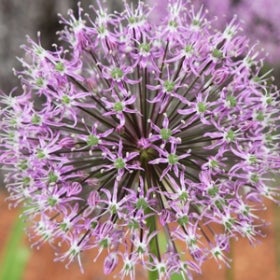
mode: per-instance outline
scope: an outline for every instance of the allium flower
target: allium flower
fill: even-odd
[[[252,41],[257,42],[260,50],[262,49],[269,54],[266,59],[271,64],[276,65],[280,63],[279,52],[280,35],[279,20],[280,16],[279,1],[277,0],[230,0],[197,0],[193,2],[198,9],[202,4],[209,12],[207,17],[211,19],[216,18],[213,21],[213,26],[223,30],[227,23],[231,21],[233,17],[237,15],[242,21],[242,25],[244,32]],[[148,2],[156,6],[157,12],[152,15],[152,19],[157,22],[158,22],[167,14],[168,0],[149,0]]]
[[[247,237],[252,243],[260,233],[259,227],[263,224],[254,211],[263,209],[263,197],[276,201],[280,188],[273,187],[271,174],[279,172],[279,107],[276,99],[278,92],[265,74],[261,73],[262,61],[246,39],[239,34],[239,25],[232,20],[223,32],[214,32],[202,9],[197,10],[179,0],[171,0],[168,7],[168,17],[159,24],[153,25],[149,19],[152,11],[141,2],[135,9],[125,1],[123,13],[110,14],[100,5],[92,8],[95,20],[84,14],[80,5],[77,18],[71,10],[67,18],[60,16],[65,28],[58,34],[69,44],[67,49],[57,46],[50,52],[29,38],[24,48],[27,56],[21,60],[24,70],[17,72],[22,82],[22,94],[2,95],[1,148],[1,163],[8,172],[6,180],[11,199],[16,206],[23,201],[26,217],[31,223],[33,244],[39,246],[45,242],[58,246],[55,260],[70,262],[77,260],[82,268],[81,255],[84,251],[96,249],[97,257],[105,251],[104,272],[109,275],[119,264],[119,280],[127,276],[135,280],[135,266],[139,265],[150,271],[150,279],[169,279],[174,272],[191,279],[191,270],[199,272],[203,262],[208,258],[229,264],[226,254],[229,248],[229,240],[237,236]],[[159,234],[166,236],[166,249],[159,248]]]

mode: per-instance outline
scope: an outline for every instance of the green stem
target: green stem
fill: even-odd
[[[155,256],[159,259],[160,258],[160,254],[159,249],[157,236],[156,236],[150,241],[149,246],[149,252]],[[146,219],[146,224],[149,229],[150,234],[156,231],[156,220],[155,215],[151,216]],[[157,270],[156,269],[148,272],[148,279],[151,280],[157,280],[159,279],[159,275]],[[150,261],[152,262],[153,260],[150,256]]]
[[[160,234],[155,236],[151,241],[149,245],[149,252],[151,253],[155,256],[160,260],[160,251],[164,251],[166,246],[166,239],[162,232]],[[146,219],[146,223],[149,228],[150,233],[156,231],[156,220],[155,215],[152,216]],[[149,271],[148,275],[148,279],[151,280],[157,280],[159,279],[159,275],[157,270],[152,270],[154,271]],[[171,275],[170,280],[188,280],[188,279],[185,274],[184,277],[180,274],[176,273]],[[152,261],[152,258],[150,258],[150,261]]]
[[[226,268],[226,280],[234,280],[234,268],[232,264],[230,268]],[[233,240],[230,240],[230,245],[229,258],[233,260],[234,256]]]
[[[9,239],[6,244],[3,258],[0,264],[0,280],[12,279],[13,280],[18,280],[22,279],[25,266],[29,258],[30,254],[29,250],[25,247],[23,243],[24,230],[24,223],[22,218],[17,219],[11,231]]]

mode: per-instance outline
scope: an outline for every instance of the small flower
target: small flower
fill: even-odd
[[[242,26],[246,35],[253,41],[258,43],[258,47],[260,51],[264,50],[268,53],[266,60],[270,63],[276,66],[279,64],[279,51],[278,47],[280,40],[280,31],[278,25],[278,19],[280,15],[279,9],[275,8],[278,4],[278,0],[260,0],[252,2],[251,0],[237,0],[239,1],[229,0],[220,1],[212,0],[201,0],[192,2],[198,9],[202,4],[208,11],[207,18],[211,21],[213,25],[223,31],[225,38],[230,38],[232,42],[239,43],[237,38],[232,38],[238,30],[237,25],[228,25],[225,29],[225,25],[235,17],[242,19]],[[155,6],[156,12],[150,15],[152,21],[159,24],[168,13],[171,8],[168,6],[169,0],[149,0],[148,3]],[[174,13],[174,19],[169,22],[170,29],[176,31],[178,27],[176,13]],[[194,21],[193,28],[197,28],[199,21]]]
[[[204,12],[180,0],[169,0],[167,17],[155,25],[151,19],[152,9],[140,1],[136,8],[124,2],[124,12],[111,14],[99,4],[93,10],[96,15],[94,20],[84,13],[79,3],[77,19],[71,10],[67,18],[60,17],[65,27],[59,34],[69,47],[55,47],[54,51],[45,50],[41,44],[28,39],[28,44],[23,47],[27,55],[25,59],[20,59],[23,69],[17,73],[22,83],[22,94],[16,95],[14,90],[7,96],[2,95],[0,161],[7,174],[5,180],[13,205],[25,204],[24,214],[31,224],[31,239],[37,248],[44,242],[58,245],[55,260],[66,261],[67,265],[76,260],[82,269],[82,253],[87,250],[97,249],[96,261],[102,252],[106,255],[104,262],[104,274],[112,273],[120,264],[119,279],[135,279],[135,267],[139,265],[157,275],[159,279],[169,279],[175,273],[191,280],[192,271],[199,272],[204,261],[211,256],[219,263],[229,264],[227,253],[231,239],[239,236],[246,237],[252,242],[261,234],[258,229],[263,223],[255,211],[263,209],[263,197],[278,202],[279,189],[270,177],[280,171],[279,148],[279,113],[278,92],[267,74],[261,74],[262,61],[246,39],[240,33],[240,29],[233,19],[223,31],[214,31]],[[166,241],[165,248],[158,250],[155,245],[162,236]],[[214,235],[209,235],[204,227],[210,228]],[[215,232],[215,224],[220,226],[219,234]],[[186,262],[185,253],[192,257]]]

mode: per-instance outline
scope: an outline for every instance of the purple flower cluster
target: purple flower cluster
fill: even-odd
[[[179,0],[170,0],[168,8],[168,17],[156,26],[149,20],[152,10],[141,2],[134,8],[125,1],[123,13],[110,14],[100,5],[92,8],[94,20],[79,7],[77,18],[71,10],[67,18],[60,16],[65,28],[59,32],[61,39],[69,43],[67,48],[57,46],[51,51],[45,50],[40,43],[28,39],[28,44],[23,46],[27,57],[21,60],[23,69],[17,73],[22,83],[22,94],[2,95],[0,161],[7,172],[6,180],[11,199],[15,206],[22,202],[25,208],[24,214],[31,224],[33,244],[39,247],[44,241],[57,246],[55,260],[70,262],[77,260],[82,268],[81,252],[95,249],[100,254],[105,251],[104,272],[108,275],[120,264],[119,278],[129,277],[135,280],[135,266],[139,265],[157,274],[159,279],[169,279],[174,272],[191,279],[191,271],[199,272],[205,259],[213,258],[228,265],[227,253],[230,239],[237,236],[247,237],[252,243],[261,232],[259,228],[264,222],[254,212],[263,208],[263,197],[276,201],[280,188],[273,186],[272,174],[279,172],[279,107],[276,99],[278,91],[271,83],[268,73],[261,72],[262,61],[246,39],[239,34],[239,24],[232,20],[222,32],[213,32],[202,9],[197,10]],[[158,246],[159,236],[164,236],[166,246]]]
[[[259,51],[263,50],[268,53],[266,60],[270,63],[274,65],[280,64],[279,46],[280,40],[280,33],[279,20],[280,16],[279,1],[277,0],[230,0],[198,0],[194,1],[195,6],[199,8],[202,5],[209,10],[208,18],[215,19],[213,22],[213,26],[222,30],[230,20],[231,21],[233,17],[237,15],[240,20],[242,20],[242,26],[244,29],[244,33],[253,41],[258,43]],[[168,0],[149,0],[148,2],[153,4],[156,3],[155,5],[158,12],[152,15],[153,20],[159,22],[167,12]]]
[[[235,13],[239,18],[243,20],[244,31],[251,40],[258,41],[260,50],[262,47],[268,54],[267,60],[273,64],[279,64],[280,62],[279,54],[280,32],[279,23],[280,9],[276,7],[280,4],[277,0],[258,0],[254,1],[248,0],[242,0],[238,1],[230,0],[223,1],[223,5],[219,5],[221,1],[213,0],[199,0],[201,4],[205,3],[205,5],[209,10],[211,15],[214,15],[218,13],[224,15],[217,18],[217,22],[219,26],[222,26],[233,17]]]

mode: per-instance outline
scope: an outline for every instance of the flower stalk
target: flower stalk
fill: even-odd
[[[151,240],[149,244],[149,250],[152,255],[156,257],[160,262],[160,254],[159,249],[158,240],[157,236],[154,236]],[[148,217],[146,221],[147,221],[147,227],[151,230],[149,230],[151,235],[153,233],[157,230],[156,227],[156,220],[155,215],[151,215],[153,216]],[[155,279],[159,279],[159,273],[156,267],[152,267],[151,270],[148,271],[148,279],[151,280]],[[153,262],[153,260],[151,257],[150,261]]]

